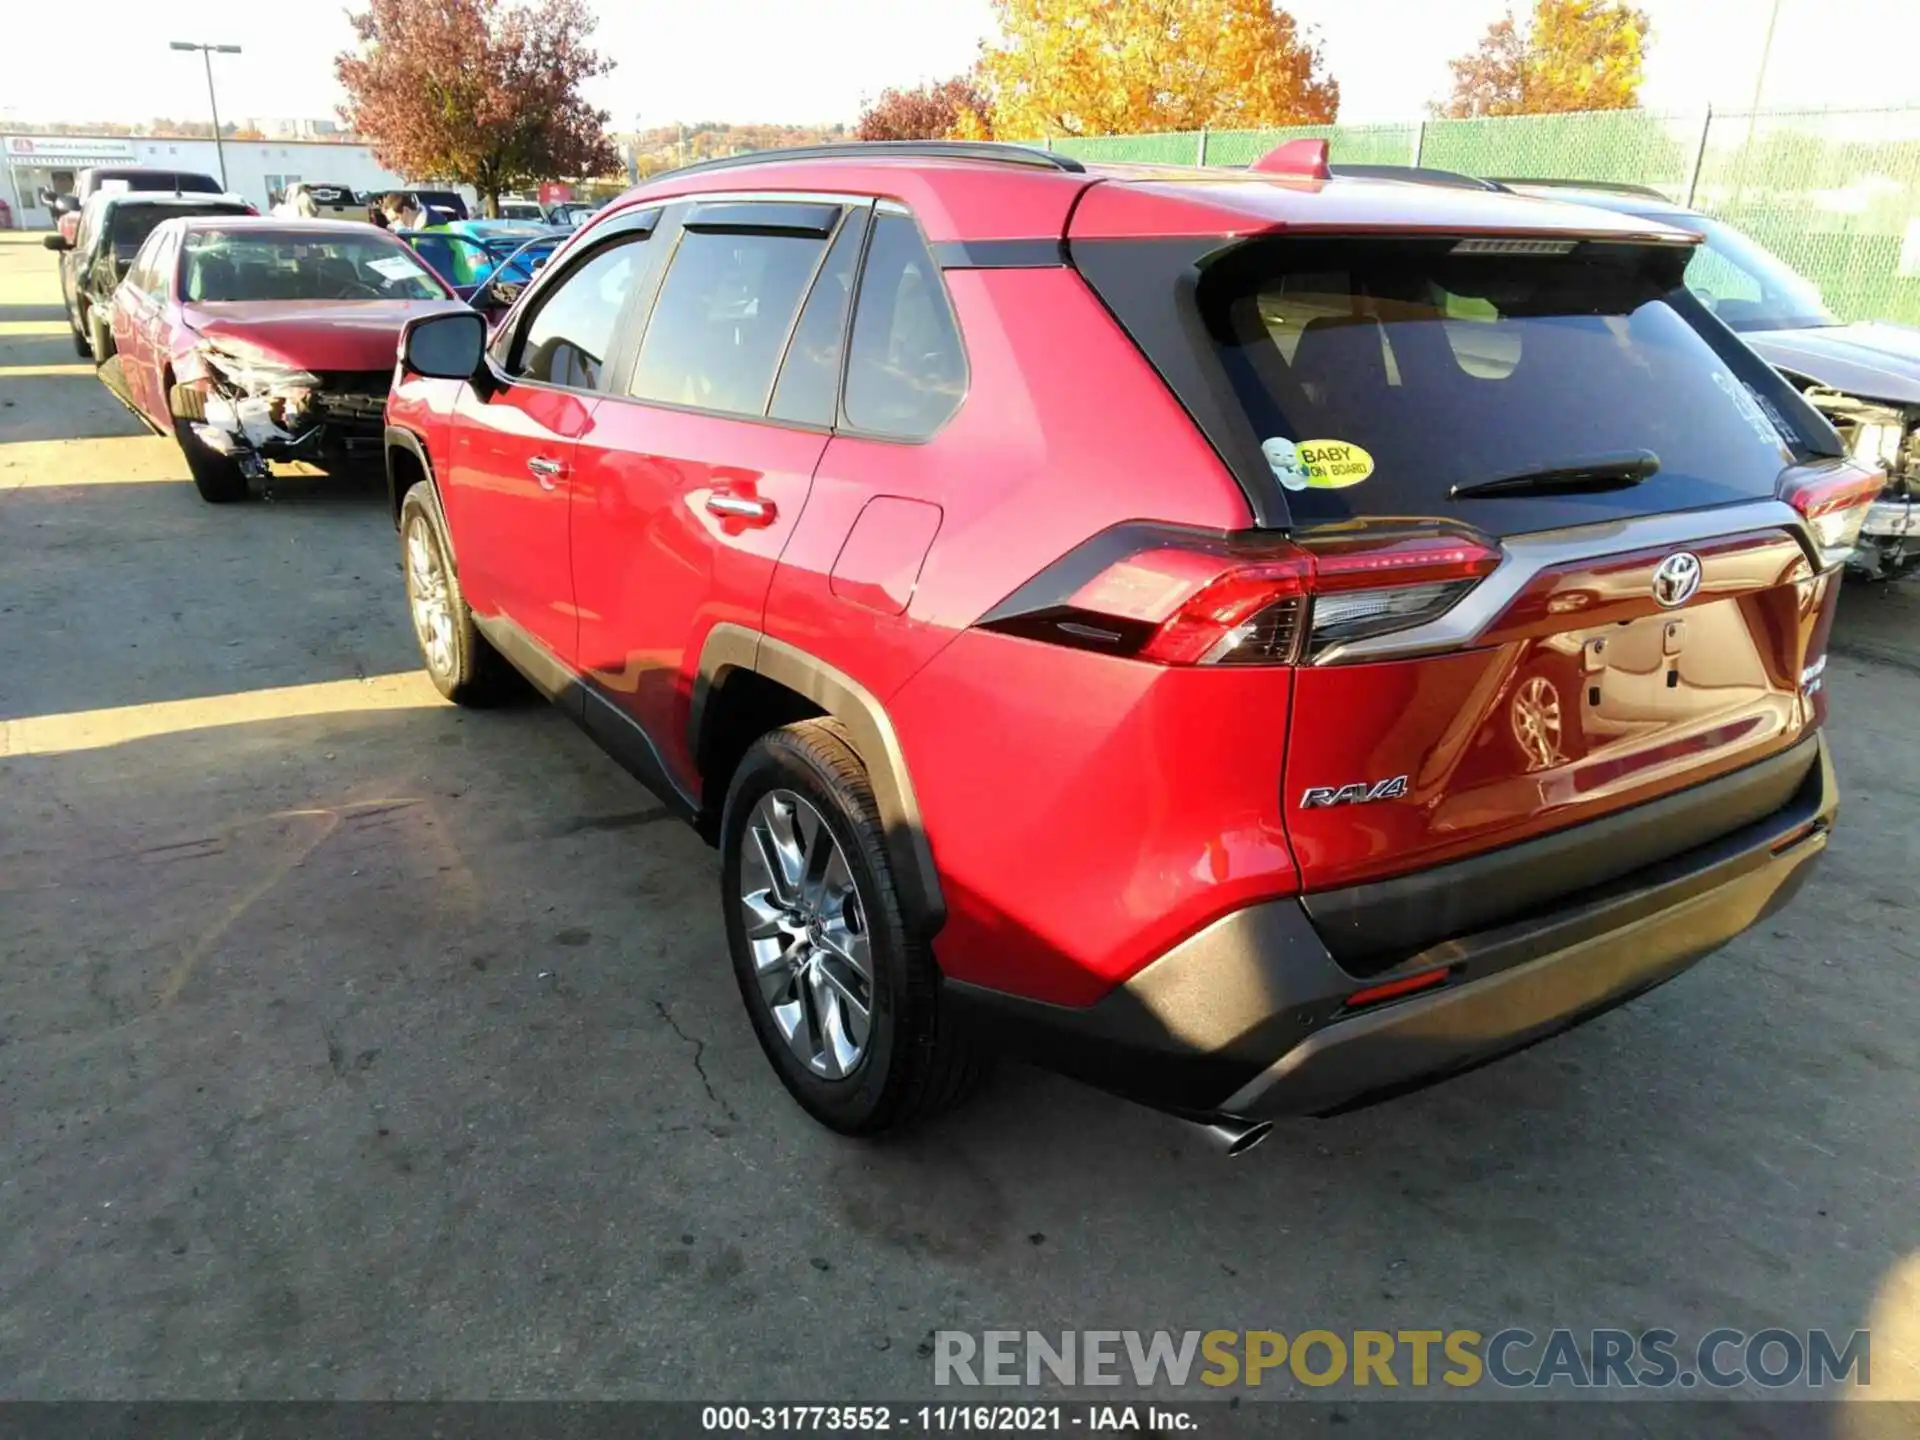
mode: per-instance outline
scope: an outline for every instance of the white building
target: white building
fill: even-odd
[[[220,158],[212,138],[0,134],[0,200],[8,204],[14,228],[50,228],[53,219],[37,199],[41,187],[70,191],[80,170],[95,166],[134,165],[181,169],[222,178]],[[218,150],[223,151],[226,188],[266,211],[270,195],[296,179],[371,192],[400,187],[408,182],[380,165],[366,145],[285,140],[258,141],[223,139]]]

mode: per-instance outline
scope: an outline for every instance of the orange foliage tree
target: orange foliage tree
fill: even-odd
[[[954,135],[957,128],[977,129],[987,104],[969,76],[957,76],[942,82],[910,88],[889,88],[863,110],[856,127],[857,138],[864,141],[941,139]]]
[[[347,95],[341,118],[370,141],[380,163],[414,180],[450,180],[472,184],[493,216],[503,190],[557,177],[588,177],[612,173],[620,162],[604,128],[609,113],[594,108],[580,95],[580,85],[614,68],[587,44],[598,20],[581,0],[370,0],[366,11],[348,14],[359,46],[335,57],[335,73]]]
[[[1635,108],[1637,104],[1650,28],[1646,13],[1621,0],[1537,0],[1529,24],[1523,28],[1510,12],[1492,24],[1474,52],[1450,62],[1454,79],[1450,99],[1434,107],[1435,113],[1453,118]]]
[[[1339,84],[1324,72],[1321,54],[1288,13],[1268,0],[994,0],[1000,40],[984,48],[978,74],[988,97],[992,133],[1012,139],[1333,122],[1338,112]],[[955,133],[977,133],[970,117],[963,115]]]

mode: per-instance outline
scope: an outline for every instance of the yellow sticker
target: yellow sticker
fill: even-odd
[[[1375,463],[1370,453],[1358,445],[1338,439],[1314,439],[1295,442],[1275,436],[1263,442],[1262,450],[1270,466],[1285,488],[1293,490],[1346,488],[1366,480],[1374,471]]]

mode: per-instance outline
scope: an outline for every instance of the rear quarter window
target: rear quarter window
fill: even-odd
[[[907,214],[883,212],[876,216],[854,312],[843,404],[849,425],[877,436],[915,440],[930,437],[956,411],[967,389],[968,370],[958,328],[941,275],[914,220]]]

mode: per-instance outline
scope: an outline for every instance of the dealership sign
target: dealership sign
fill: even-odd
[[[136,160],[135,144],[128,139],[52,136],[9,136],[3,141],[8,164],[14,167],[51,167]]]

